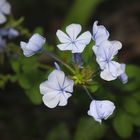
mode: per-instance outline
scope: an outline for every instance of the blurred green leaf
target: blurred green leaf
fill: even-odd
[[[132,93],[132,97],[139,102],[140,102],[140,91],[136,91],[138,92]]]
[[[140,112],[140,107],[137,101],[131,97],[126,97],[124,100],[124,107],[127,112],[132,114],[135,115],[139,114]]]
[[[93,118],[81,118],[78,124],[78,125],[75,136],[74,140],[92,140],[99,139],[103,137],[105,132],[105,127],[106,129],[105,125],[102,124],[101,126],[99,123],[95,122]]]
[[[74,3],[74,4],[71,9],[67,16],[66,21],[65,19],[65,24],[63,25],[67,25],[73,23],[71,22],[75,23],[79,23],[83,25],[87,24],[86,23],[89,19],[93,13],[95,9],[96,9],[98,5],[101,1],[102,0],[84,0],[86,1],[80,0],[75,0]]]
[[[39,104],[42,102],[42,95],[40,93],[39,89],[39,85],[34,85],[34,86],[27,90],[25,90],[26,95],[27,95],[31,102],[38,105]]]
[[[60,124],[50,131],[48,135],[46,140],[70,140],[70,136],[68,128],[66,124],[65,123],[61,123],[63,124]]]
[[[18,80],[21,87],[25,89],[29,89],[31,87],[30,82],[28,78],[28,76],[23,73],[18,75]]]
[[[37,27],[34,31],[34,33],[40,33],[38,34],[43,35],[44,31],[45,30],[41,27]]]
[[[94,81],[93,81],[88,87],[91,93],[93,93],[97,91],[99,87],[99,83]]]
[[[131,136],[133,129],[132,121],[128,114],[124,113],[126,112],[121,111],[116,113],[118,114],[117,115],[113,121],[113,125],[116,132],[121,138],[129,138]]]
[[[10,77],[10,75],[4,75],[0,74],[0,88],[4,88],[4,87],[6,83],[9,79]]]
[[[140,126],[140,114],[136,116],[135,115],[135,119],[134,116],[132,119],[135,126]]]
[[[14,71],[14,72],[19,73],[20,69],[20,65],[19,61],[12,59],[10,62],[11,66]]]
[[[140,79],[137,74],[140,72],[140,67],[133,65],[127,65],[126,70],[126,71],[130,78],[131,77],[138,77]]]

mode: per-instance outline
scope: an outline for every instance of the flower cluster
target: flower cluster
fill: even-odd
[[[12,39],[18,36],[19,34],[20,33],[16,30],[12,28],[2,28],[4,29],[0,29],[0,48],[2,48],[6,46],[6,39],[9,38],[7,39]]]
[[[99,22],[95,21],[93,25],[93,38],[95,42],[95,45],[93,46],[93,50],[96,56],[96,60],[99,65],[101,70],[101,74],[100,75],[102,79],[109,81],[114,80],[119,77],[123,81],[121,82],[126,83],[127,81],[127,77],[125,73],[125,64],[121,64],[113,60],[114,57],[122,47],[122,46],[121,42],[117,41],[110,41],[108,40],[109,36],[109,33],[104,26],[98,26],[97,23]]]
[[[80,35],[81,29],[81,25],[77,24],[72,24],[66,27],[66,33],[60,30],[57,30],[56,34],[58,38],[61,43],[57,45],[58,49],[65,51],[71,51],[73,55],[73,60],[76,65],[76,69],[80,69],[80,70],[84,71],[83,60],[82,62],[81,54],[89,43],[93,40],[95,44],[92,49],[96,57],[96,60],[99,65],[100,69],[100,77],[105,80],[108,81],[114,80],[118,78],[124,83],[127,83],[128,78],[125,72],[125,64],[121,64],[115,61],[114,58],[122,47],[121,42],[117,41],[109,41],[109,33],[103,25],[98,26],[96,20],[93,25],[93,35],[88,30]],[[50,108],[53,108],[57,106],[65,106],[68,102],[68,98],[72,96],[73,92],[73,87],[78,83],[84,88],[86,92],[92,100],[89,111],[88,110],[88,115],[92,116],[95,120],[101,123],[103,119],[107,119],[113,112],[115,108],[114,103],[108,100],[99,100],[93,99],[88,90],[86,86],[86,82],[83,82],[87,77],[82,73],[82,75],[78,74],[76,70],[72,68],[56,57],[48,52],[46,53],[50,56],[60,63],[61,63],[65,66],[72,72],[73,76],[66,76],[64,72],[61,69],[59,65],[55,62],[56,69],[49,74],[48,79],[40,84],[40,91],[43,96],[43,101],[46,106]],[[29,57],[41,50],[46,41],[45,38],[38,34],[34,34],[29,40],[28,43],[21,41],[20,45],[24,55],[27,57]],[[92,73],[90,76],[88,81],[92,80]],[[82,82],[76,82],[80,79]]]
[[[6,46],[6,43],[7,39],[12,39],[18,36],[19,34],[19,32],[13,28],[9,27],[4,27],[6,28],[0,28],[0,48],[2,48]],[[11,12],[11,5],[5,0],[0,0],[0,24],[4,24],[7,20],[6,15],[9,15]]]

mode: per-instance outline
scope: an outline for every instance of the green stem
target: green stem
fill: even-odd
[[[43,64],[39,63],[39,67],[44,69],[48,69],[53,67]]]
[[[84,89],[91,100],[93,100],[93,98],[89,92],[86,86],[83,86]]]
[[[57,61],[63,65],[68,69],[74,74],[75,74],[75,71],[68,65],[57,57],[52,54],[48,52],[45,52],[47,55]]]

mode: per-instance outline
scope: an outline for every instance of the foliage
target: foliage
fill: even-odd
[[[110,99],[114,101],[118,108],[115,115],[109,120],[111,126],[107,127],[108,123],[101,125],[97,124],[94,120],[90,118],[86,118],[82,116],[78,117],[78,123],[76,127],[76,131],[74,136],[74,140],[87,140],[100,139],[105,136],[107,131],[109,131],[110,127],[114,129],[116,134],[117,134],[118,138],[130,138],[134,131],[134,127],[140,127],[140,92],[139,88],[140,78],[138,75],[140,71],[140,67],[133,65],[127,65],[127,73],[129,77],[129,82],[125,85],[121,85],[118,80],[110,83],[106,82],[102,82],[100,79],[96,79],[96,82],[89,83],[88,86],[89,91],[98,98],[102,97],[105,99]],[[20,86],[31,102],[37,105],[41,104],[41,96],[39,92],[39,84],[48,77],[47,76],[53,67],[51,58],[47,58],[45,54],[39,54],[30,58],[26,58],[23,56],[18,44],[16,40],[11,43],[10,41],[2,52],[0,52],[0,88],[3,90],[9,83],[13,83],[17,86]],[[91,15],[94,10],[101,1],[95,0],[89,0],[85,1],[79,0],[75,0],[71,9],[66,17],[64,24],[64,26],[68,23],[73,22],[77,22],[85,25],[91,17]],[[50,140],[70,140],[71,138],[68,125],[64,123],[62,123],[53,128],[45,139]],[[26,39],[32,34],[26,28],[22,26],[22,22],[24,22],[24,17],[16,21],[13,17],[9,17],[9,22],[4,26],[11,26],[16,28],[20,33],[20,38],[24,38]],[[85,50],[83,54],[84,65],[91,65],[92,71],[96,71],[98,66],[94,62],[95,58],[90,50],[93,45],[92,42]],[[45,48],[48,51],[55,52],[61,58],[67,58],[66,62],[71,62],[71,57],[69,53],[61,53],[56,51],[55,48],[50,45],[46,45]],[[38,27],[33,31],[43,34],[44,32],[43,28]],[[80,99],[83,92],[82,90],[81,94],[75,92]]]

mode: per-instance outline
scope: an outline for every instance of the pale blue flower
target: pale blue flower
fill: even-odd
[[[121,83],[126,84],[128,81],[128,77],[126,73],[125,72],[126,65],[125,64],[121,64],[122,70],[123,68],[124,73],[122,73],[119,77],[119,79],[123,82]]]
[[[19,32],[16,30],[12,28],[9,28],[8,31],[8,38],[10,38],[11,39],[16,37],[19,36]]]
[[[68,50],[72,51],[72,53],[82,53],[86,46],[90,43],[91,37],[91,35],[89,31],[84,32],[84,33],[79,36],[80,31],[81,33],[81,29],[82,29],[80,24],[72,24],[66,27],[66,33],[68,34],[66,34],[60,30],[57,30],[56,34],[59,40],[62,44],[57,45],[58,48],[63,51]]]
[[[121,64],[113,60],[114,57],[122,47],[122,46],[121,42],[117,41],[110,41],[106,40],[102,42],[101,42],[99,46],[96,51],[96,60],[100,67],[101,71],[100,75],[102,79],[109,81],[114,80],[119,76],[124,73],[124,68],[123,70]]]
[[[19,34],[20,33],[16,30],[12,28],[6,28],[4,29],[0,29],[0,36],[4,37],[8,37],[10,39],[17,37]]]
[[[101,123],[103,119],[106,120],[109,116],[113,114],[115,107],[114,103],[108,100],[99,101],[97,100],[93,100],[90,105],[90,108],[88,112],[88,115],[93,117],[97,122]]]
[[[37,34],[35,34],[29,39],[28,43],[21,41],[20,44],[22,51],[23,49],[23,54],[27,57],[29,57],[33,55],[37,52],[41,50],[46,41],[46,39],[40,35],[36,33]]]
[[[5,0],[0,0],[0,24],[2,24],[6,22],[6,20],[7,20],[5,15],[9,15],[11,11],[11,7],[9,3]]]
[[[101,42],[107,40],[108,40],[109,36],[109,33],[103,25],[99,25],[98,27],[97,23],[98,25],[98,21],[95,21],[93,25],[93,39],[95,42],[95,44],[93,48],[95,54],[96,52],[96,50]]]
[[[57,105],[59,106],[63,106],[67,105],[67,102],[68,98],[72,96],[74,81],[69,79],[65,76],[64,72],[59,70],[55,70],[51,72],[48,77],[48,80],[40,84],[40,91],[43,96],[43,101],[46,106],[50,108],[53,108],[57,106]]]

